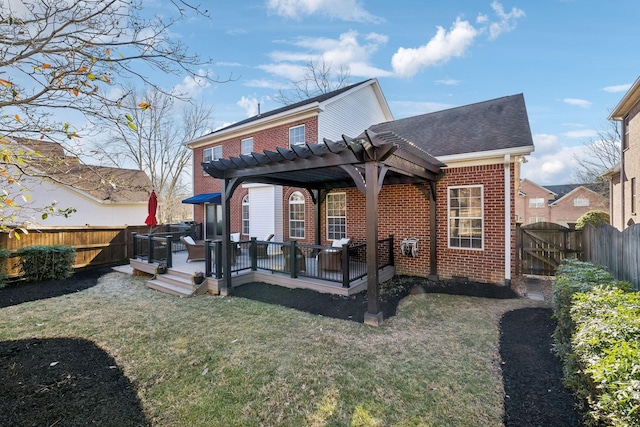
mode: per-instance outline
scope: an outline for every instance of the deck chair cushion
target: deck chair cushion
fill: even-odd
[[[332,247],[337,248],[342,248],[343,245],[347,244],[347,246],[350,242],[352,240],[348,238],[344,238],[342,239],[338,239],[333,241],[332,243]]]
[[[186,243],[190,245],[194,245],[196,244],[192,237],[190,236],[184,236],[183,238],[185,242]]]

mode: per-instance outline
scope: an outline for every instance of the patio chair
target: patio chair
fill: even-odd
[[[269,244],[265,243],[257,243],[257,257],[260,258],[267,258],[268,256],[268,248]],[[274,236],[274,234],[269,234],[264,240],[265,242],[269,242]]]
[[[204,241],[195,242],[191,236],[181,236],[180,239],[184,244],[188,252],[187,261],[201,260],[205,260],[205,245]]]
[[[306,271],[306,258],[305,256],[299,247],[296,247],[296,261],[297,271],[300,272]],[[289,272],[291,271],[291,246],[283,245],[282,248],[282,252],[284,257],[285,263],[284,271]]]
[[[342,271],[342,246],[346,244],[347,246],[352,240],[348,238],[342,238],[344,239],[333,240],[331,248],[321,250],[318,254],[317,261],[319,270],[335,271]]]

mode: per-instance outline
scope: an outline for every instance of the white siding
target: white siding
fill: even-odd
[[[273,241],[282,241],[282,187],[269,185],[249,185],[250,217],[250,236],[261,240],[273,233],[275,236]]]
[[[361,89],[346,96],[340,97],[335,101],[327,103],[324,111],[320,113],[318,120],[319,143],[324,138],[335,140],[341,139],[343,134],[352,137],[356,137],[369,127],[376,124],[388,121],[390,118],[386,117],[377,97],[374,92],[373,87],[369,85]]]
[[[147,216],[147,203],[115,204],[101,203],[90,197],[85,196],[78,192],[61,185],[47,181],[35,180],[27,178],[21,182],[30,189],[26,192],[31,198],[31,202],[24,204],[27,208],[19,210],[17,223],[28,221],[41,226],[108,226],[139,225],[143,224]],[[34,210],[39,210],[57,200],[57,207],[61,209],[72,207],[78,210],[67,218],[60,216],[49,216],[46,220],[42,220],[40,212],[35,214]]]

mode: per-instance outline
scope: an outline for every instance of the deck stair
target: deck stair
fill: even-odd
[[[147,287],[167,294],[183,297],[189,297],[203,294],[207,292],[208,288],[207,278],[202,284],[197,285],[192,283],[191,274],[170,269],[164,274],[157,274],[157,265],[144,263],[136,263],[132,262],[131,264],[134,269],[154,275],[151,279],[145,283]]]
[[[146,286],[161,292],[182,297],[188,297],[203,294],[207,292],[207,284],[206,279],[202,284],[198,285],[193,284],[189,274],[176,271],[169,269],[166,274],[159,274],[147,282]]]

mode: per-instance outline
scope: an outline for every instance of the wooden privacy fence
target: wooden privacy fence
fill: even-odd
[[[41,245],[66,245],[73,246],[76,251],[76,261],[73,268],[95,267],[106,265],[127,264],[131,253],[132,232],[149,232],[149,227],[145,225],[139,226],[121,226],[51,227],[44,227],[29,230],[29,234],[21,234],[20,239],[10,238],[7,233],[0,233],[0,246],[13,252],[22,247]],[[19,276],[19,266],[16,258],[8,258],[7,271],[10,277]]]
[[[582,243],[581,232],[555,223],[542,222],[518,227],[516,241],[518,259],[517,266],[517,274],[526,274],[554,276],[557,268],[564,259],[571,258],[579,258],[582,250]]]
[[[583,260],[603,266],[608,269],[616,279],[631,282],[634,286],[635,290],[639,290],[640,278],[640,224],[632,225],[621,232],[609,224],[601,224],[596,227],[587,223],[583,231],[583,245],[584,249]]]

